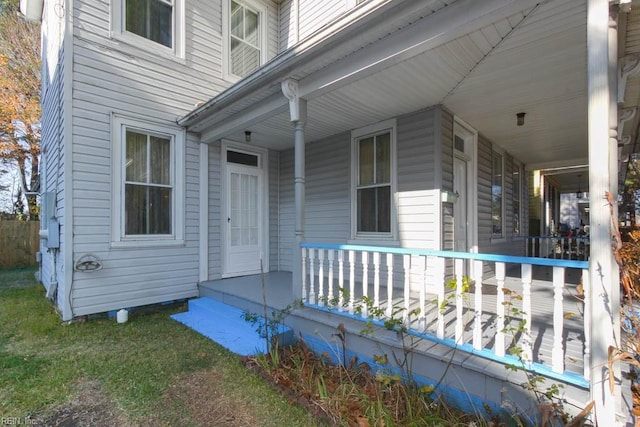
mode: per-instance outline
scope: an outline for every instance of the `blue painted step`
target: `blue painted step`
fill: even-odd
[[[204,297],[195,299],[189,301],[187,312],[179,313],[170,316],[175,320],[196,331],[235,353],[244,356],[266,353],[267,349],[264,337],[260,336],[256,330],[257,326],[250,323],[244,319],[244,312],[237,308],[209,298]],[[280,344],[285,345],[293,342],[293,330],[283,325],[279,325],[278,338]],[[262,316],[259,321],[264,322]]]

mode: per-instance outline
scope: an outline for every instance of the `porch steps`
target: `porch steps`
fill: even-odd
[[[203,335],[238,355],[245,356],[267,352],[265,338],[257,332],[258,324],[254,325],[243,318],[245,312],[237,308],[213,299],[205,297],[189,300],[188,311],[175,314],[170,317]],[[283,325],[279,325],[278,332],[278,339],[281,344],[286,344],[293,341],[293,330]],[[258,321],[262,326],[265,319],[259,316]]]

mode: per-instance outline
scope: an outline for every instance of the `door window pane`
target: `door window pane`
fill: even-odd
[[[258,177],[255,175],[231,172],[230,177],[230,241],[232,246],[257,245],[259,241],[258,230]]]

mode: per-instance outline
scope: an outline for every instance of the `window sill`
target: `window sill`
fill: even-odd
[[[171,248],[185,246],[185,240],[163,239],[156,239],[152,240],[150,239],[148,240],[134,240],[112,241],[110,245],[111,249],[133,249],[164,248]]]
[[[152,61],[157,62],[159,58],[166,59],[185,65],[186,61],[183,54],[160,44],[146,39],[142,37],[128,33],[112,33],[111,37],[111,41],[115,43],[118,50],[131,55],[133,50],[135,52],[134,56],[143,58]]]

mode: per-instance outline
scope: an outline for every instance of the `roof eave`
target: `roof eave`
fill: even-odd
[[[377,17],[386,16],[390,10],[398,7],[401,2],[389,0],[378,0],[364,3],[349,13],[343,15],[332,23],[280,54],[254,72],[176,121],[181,126],[189,127],[203,118],[223,109],[261,88],[268,87],[288,77],[292,71],[309,60],[332,48],[336,44],[349,39],[355,31],[359,31],[361,27]]]

